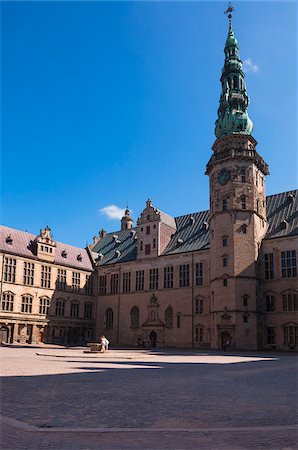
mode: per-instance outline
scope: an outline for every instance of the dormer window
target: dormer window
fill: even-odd
[[[12,237],[11,236],[10,234],[8,237],[7,235],[6,242],[7,244],[12,245],[13,241]]]
[[[64,250],[61,252],[61,256],[64,258],[67,258],[67,254],[66,250]]]
[[[195,223],[195,219],[194,216],[190,216],[189,223],[191,224]]]
[[[179,238],[177,240],[177,244],[178,246],[183,244],[184,243],[183,239]]]
[[[77,259],[80,263],[82,261],[82,257],[81,253],[77,255]]]

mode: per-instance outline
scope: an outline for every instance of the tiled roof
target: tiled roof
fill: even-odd
[[[36,235],[5,226],[0,226],[0,250],[8,253],[21,255],[27,257],[32,258],[32,257],[36,258],[35,243]],[[89,270],[93,270],[91,261],[86,249],[76,247],[56,241],[56,246],[54,262],[66,266],[70,266],[78,269]],[[6,240],[9,235],[12,239],[12,244],[7,243]],[[61,255],[64,249],[67,255],[66,258]],[[82,258],[80,262],[77,258],[80,253]]]
[[[98,265],[102,265],[120,263],[131,261],[136,259],[137,253],[136,229],[135,228],[128,230],[118,231],[114,233],[108,233],[101,239],[92,247],[92,253],[95,252],[99,255],[104,256],[96,261]]]
[[[273,195],[267,197],[266,201],[268,222],[269,224],[265,239],[270,239],[288,236],[298,235],[298,189]]]
[[[208,249],[210,245],[209,218],[209,211],[204,211],[182,216],[175,218],[176,230],[162,255],[170,255]],[[279,237],[297,235],[298,233],[298,190],[267,196],[267,212],[269,225],[265,239],[270,239]],[[137,241],[135,238],[137,234],[137,227],[132,230],[118,231],[114,233],[110,233],[101,239],[92,247],[92,251],[102,255],[101,259],[96,262],[100,265],[106,265],[131,261],[137,259]],[[114,234],[118,238],[113,238]],[[281,221],[286,220],[286,223]]]

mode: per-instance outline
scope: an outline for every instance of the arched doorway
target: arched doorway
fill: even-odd
[[[149,334],[150,344],[152,348],[155,348],[156,347],[157,341],[157,335],[155,331],[151,331],[150,336]]]
[[[221,348],[224,350],[231,350],[231,344],[232,340],[231,335],[229,332],[225,331],[221,333]]]

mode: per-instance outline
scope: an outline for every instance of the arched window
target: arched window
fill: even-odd
[[[172,328],[173,326],[173,310],[171,306],[170,305],[166,308],[165,313],[165,323],[167,327]]]
[[[139,328],[139,308],[136,306],[135,306],[131,309],[130,313],[131,319],[131,328]]]
[[[84,305],[84,318],[87,319],[92,319],[92,305],[93,307],[92,303],[88,302],[87,301]]]
[[[14,294],[12,292],[8,291],[3,293],[2,298],[1,307],[2,311],[9,311],[9,312],[13,311]]]
[[[105,313],[105,328],[108,329],[112,329],[113,327],[113,310],[110,308],[108,308]]]

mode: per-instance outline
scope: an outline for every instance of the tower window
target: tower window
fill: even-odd
[[[246,208],[246,197],[243,195],[241,198],[241,207],[244,211]]]
[[[223,259],[223,267],[227,267],[228,265],[228,259],[229,258],[225,257]]]
[[[222,241],[223,248],[224,247],[226,247],[228,243],[228,242],[227,238],[223,238]]]
[[[225,211],[227,210],[227,200],[225,199],[223,199],[222,204],[222,210]]]
[[[238,89],[238,79],[235,75],[233,78],[233,81],[234,89]]]
[[[244,183],[246,182],[246,175],[245,170],[241,170],[240,174],[241,176],[241,182]]]
[[[228,282],[227,278],[224,278],[223,281],[223,285],[225,288],[228,284]]]

